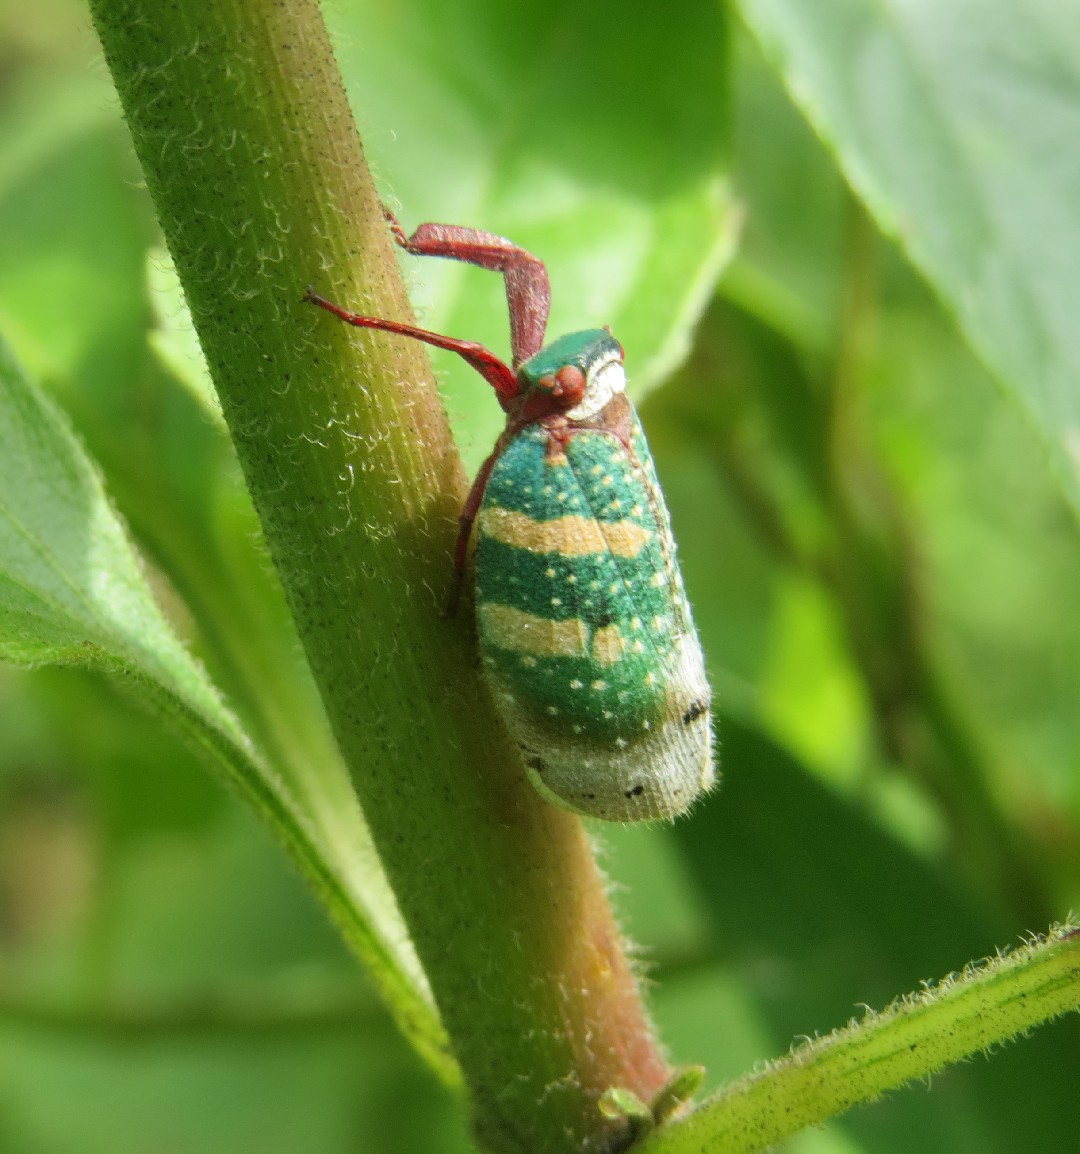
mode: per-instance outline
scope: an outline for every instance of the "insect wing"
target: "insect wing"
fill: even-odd
[[[548,433],[537,425],[524,430],[502,455],[491,476],[479,520],[477,582],[479,632],[487,677],[509,725],[522,748],[531,778],[545,796],[568,809],[612,820],[670,817],[684,810],[713,779],[709,696],[700,649],[678,571],[668,519],[643,434],[634,417],[630,453],[614,434],[590,429],[575,431],[561,451],[550,451]]]

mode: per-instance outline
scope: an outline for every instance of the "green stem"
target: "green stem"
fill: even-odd
[[[91,0],[92,13],[265,535],[337,740],[471,1093],[477,1137],[489,1150],[539,1152],[611,1146],[625,1137],[626,1121],[605,1119],[596,1104],[609,1085],[623,1085],[648,1101],[667,1077],[580,821],[541,802],[526,782],[517,752],[495,718],[478,676],[471,619],[442,620],[455,522],[465,488],[461,467],[422,352],[413,343],[346,329],[299,302],[306,284],[373,314],[408,319],[407,300],[317,7],[311,0],[175,0]]]
[[[655,1133],[635,1151],[639,1154],[749,1154],[767,1149],[808,1126],[818,1125],[858,1104],[873,1101],[886,1092],[931,1075],[974,1054],[1012,1039],[1034,1026],[1080,1007],[1080,930],[1065,928],[1014,952],[963,972],[824,1038],[808,1042],[761,1073],[754,1074],[722,1090],[693,1113]]]

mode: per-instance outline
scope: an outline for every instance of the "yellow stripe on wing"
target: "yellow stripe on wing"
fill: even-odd
[[[551,620],[508,606],[491,603],[481,603],[478,607],[480,630],[485,633],[491,643],[503,649],[539,657],[584,657],[588,652],[589,631],[586,623],[580,619]]]
[[[479,519],[479,533],[502,543],[536,553],[552,553],[567,557],[606,553],[625,558],[635,558],[652,538],[652,530],[632,520],[606,521],[602,525],[595,518],[571,515],[545,520],[536,520],[521,512],[497,507],[489,507],[482,512]]]

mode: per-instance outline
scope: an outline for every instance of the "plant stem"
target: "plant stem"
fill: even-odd
[[[667,1077],[580,821],[537,799],[479,681],[470,616],[442,620],[455,520],[465,490],[461,467],[422,352],[411,342],[348,330],[299,303],[307,283],[366,312],[408,320],[409,307],[317,7],[312,0],[175,0],[90,0],[93,16],[270,549],[338,742],[470,1090],[477,1136],[487,1150],[540,1152],[607,1148],[623,1140],[627,1123],[603,1118],[595,1104],[605,1089],[619,1084],[648,1101]]]
[[[657,1132],[639,1148],[642,1154],[746,1154],[767,1150],[782,1139],[910,1082],[921,1079],[1068,1011],[1080,1009],[1080,930],[1065,928],[1052,933],[1047,940],[1035,942],[898,1002],[881,1013],[798,1047],[788,1057],[722,1090],[693,1113]]]

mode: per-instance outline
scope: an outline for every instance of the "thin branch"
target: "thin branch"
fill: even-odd
[[[967,969],[840,1030],[797,1046],[790,1055],[720,1091],[691,1114],[657,1132],[638,1148],[641,1154],[755,1154],[809,1126],[819,1125],[860,1103],[870,1102],[904,1085],[928,1077],[975,1054],[1011,1040],[1031,1028],[1080,1007],[1080,927],[1064,926],[1016,950]]]

